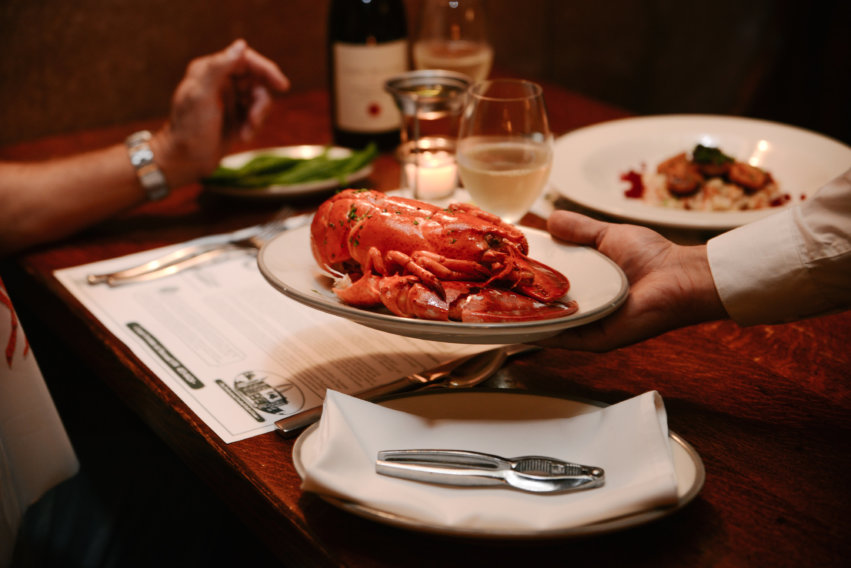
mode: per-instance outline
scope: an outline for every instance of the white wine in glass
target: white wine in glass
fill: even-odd
[[[489,74],[493,60],[493,49],[487,39],[482,3],[478,0],[424,0],[421,7],[417,32],[415,36],[412,51],[414,64],[417,69],[443,69],[462,73],[470,77],[474,83],[485,79]]]
[[[472,87],[461,119],[457,152],[460,178],[473,201],[482,208],[501,217],[504,221],[515,223],[521,219],[541,194],[548,180],[552,163],[553,138],[548,126],[548,120],[541,87],[529,81],[506,79],[481,82]]]

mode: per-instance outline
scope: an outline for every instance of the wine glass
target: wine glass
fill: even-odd
[[[480,0],[423,0],[419,17],[419,23],[412,50],[414,64],[417,69],[443,69],[462,73],[470,77],[474,83],[485,79],[489,74],[493,59],[493,49],[487,39],[484,18],[484,11]]]
[[[548,180],[553,157],[553,135],[549,129],[542,89],[538,84],[529,81],[510,79],[497,79],[478,83],[469,89],[467,102],[461,117],[457,150],[459,174],[465,188],[477,205],[511,223],[518,222],[541,194]]]

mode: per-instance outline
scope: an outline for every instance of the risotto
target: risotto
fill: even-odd
[[[631,171],[622,175],[621,179],[630,183],[630,187],[625,193],[626,197],[641,199],[649,204],[669,208],[702,211],[729,211],[761,209],[785,204],[790,198],[787,194],[782,193],[769,172],[746,163],[737,161],[723,153],[720,149],[697,145],[690,155],[684,152],[659,163],[655,171]]]

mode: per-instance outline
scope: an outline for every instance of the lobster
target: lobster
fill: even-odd
[[[561,317],[579,309],[575,302],[560,302],[570,287],[568,279],[556,270],[528,257],[528,241],[519,229],[471,204],[454,203],[445,208],[408,198],[389,196],[374,190],[345,189],[320,205],[311,225],[311,245],[313,256],[319,265],[338,277],[333,290],[342,302],[353,306],[367,308],[384,306],[395,315],[432,320],[474,322],[514,322]]]

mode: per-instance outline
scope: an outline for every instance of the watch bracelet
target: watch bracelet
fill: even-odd
[[[129,135],[125,141],[130,161],[144,190],[149,201],[154,201],[162,199],[168,195],[170,191],[164,175],[154,160],[154,155],[149,143],[152,137],[151,131],[143,130]]]

